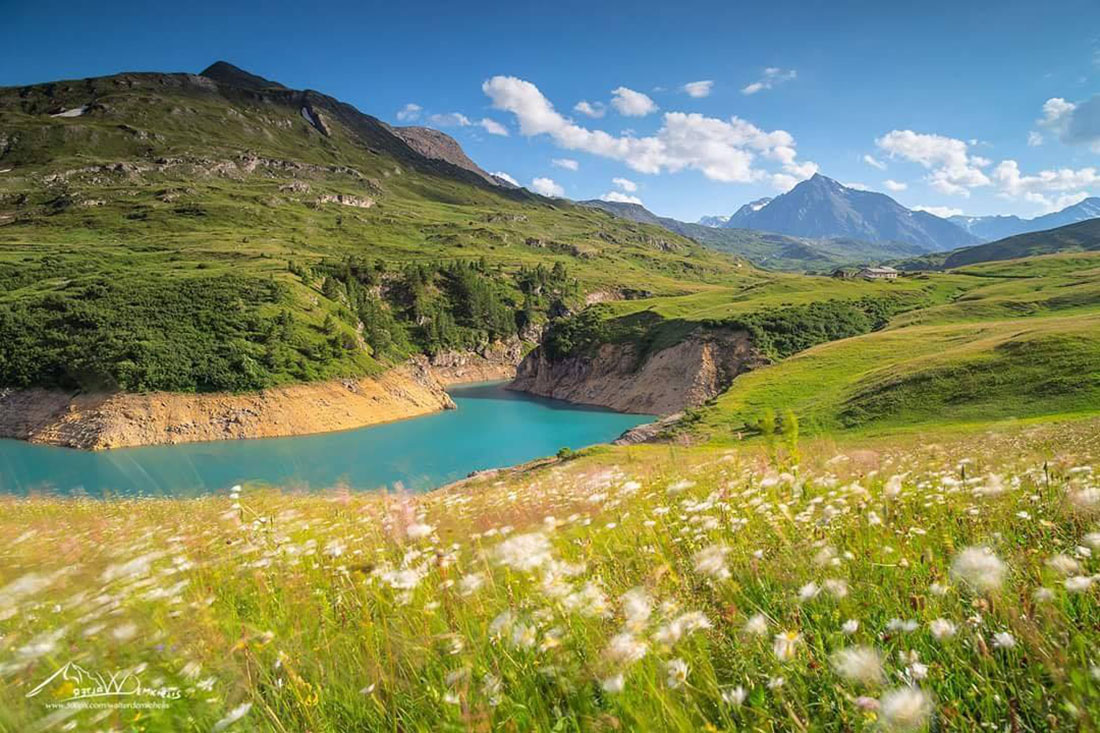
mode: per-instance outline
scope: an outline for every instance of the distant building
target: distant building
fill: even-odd
[[[899,271],[891,267],[885,266],[879,266],[877,267],[865,267],[859,271],[858,276],[866,279],[879,280],[883,279],[888,280],[893,280],[898,277]]]
[[[831,277],[839,279],[849,279],[855,277],[859,271],[851,268],[838,268],[831,272]]]

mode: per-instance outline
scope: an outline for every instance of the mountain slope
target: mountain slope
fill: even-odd
[[[611,219],[597,211],[495,184],[443,133],[394,128],[324,93],[294,90],[220,62],[200,74],[134,73],[0,90],[0,387],[50,387],[70,390],[195,391],[253,390],[295,382],[374,374],[415,354],[477,349],[497,341],[536,337],[550,311],[583,303],[586,292],[626,289],[659,293],[681,292],[708,282],[759,277],[752,269],[661,228]]]
[[[1047,230],[1090,219],[1100,217],[1100,198],[1092,197],[1058,211],[1031,219],[1022,219],[1016,216],[992,216],[980,217],[952,216],[949,220],[984,241],[992,241],[1019,234]]]
[[[1021,258],[1030,256],[1069,252],[1100,251],[1100,218],[1095,218],[1049,230],[1022,234],[985,244],[958,250],[945,257],[942,267],[951,268],[978,263]]]
[[[975,242],[976,238],[950,222],[925,212],[911,211],[884,194],[852,189],[820,174],[816,174],[811,178],[798,184],[790,191],[755,209],[753,204],[744,206],[726,222],[726,228],[748,228],[816,239],[842,237],[875,242],[901,242],[920,246],[932,250],[944,250]]]
[[[811,239],[749,229],[719,227],[688,223],[665,217],[659,217],[638,204],[590,200],[579,203],[607,211],[618,217],[632,221],[657,225],[692,239],[708,247],[746,258],[761,267],[772,270],[798,272],[825,272],[840,266],[876,263],[925,253],[927,249],[921,246],[899,242],[877,243],[842,237],[827,239]],[[762,199],[744,206],[761,208],[771,199]]]

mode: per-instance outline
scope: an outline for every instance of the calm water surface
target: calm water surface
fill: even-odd
[[[393,423],[343,432],[294,437],[126,448],[94,453],[0,439],[0,493],[86,493],[92,495],[192,495],[227,489],[234,484],[247,482],[298,488],[327,488],[343,484],[354,489],[405,488],[423,491],[463,477],[472,471],[515,464],[554,453],[564,445],[575,449],[616,438],[621,432],[653,418],[577,406],[504,390],[502,382],[451,388],[450,392],[459,409]]]

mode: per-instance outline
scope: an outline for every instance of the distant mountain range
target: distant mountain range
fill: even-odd
[[[1014,259],[1042,255],[1090,251],[1100,251],[1100,218],[1093,218],[1048,230],[1019,234],[996,241],[958,249],[950,252],[929,254],[894,262],[896,267],[903,270],[943,270],[986,262]]]
[[[985,216],[981,217],[953,216],[947,219],[985,242],[992,241],[1019,234],[1048,230],[1077,222],[1100,217],[1100,198],[1091,197],[1059,211],[1030,219],[1025,219],[1015,216]]]
[[[711,248],[744,257],[759,266],[774,270],[793,271],[827,271],[842,265],[869,264],[898,259],[918,257],[934,250],[928,247],[900,242],[876,243],[845,237],[814,239],[751,229],[708,226],[700,223],[690,223],[658,216],[639,204],[590,200],[578,202],[585,206],[601,209],[619,218],[641,223],[654,224],[692,239]],[[763,199],[745,206],[765,206],[768,200]]]
[[[921,247],[933,251],[947,250],[979,242],[979,238],[953,223],[929,213],[907,209],[885,194],[851,188],[821,174],[817,174],[780,196],[761,199],[742,206],[721,227],[760,230],[813,239],[845,238],[877,243],[899,243]]]

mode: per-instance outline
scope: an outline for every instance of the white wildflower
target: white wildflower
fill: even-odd
[[[674,689],[681,687],[686,682],[689,671],[689,667],[687,663],[681,659],[677,658],[670,661],[665,664],[665,668],[667,676],[666,684],[669,688]]]
[[[841,626],[842,630],[844,634],[850,635],[855,634],[858,630],[860,625],[858,620],[853,619],[849,619]]]
[[[951,572],[954,577],[975,589],[987,592],[999,589],[1003,582],[1006,571],[1006,566],[992,551],[984,547],[968,547],[957,555],[952,564]]]
[[[645,655],[648,648],[647,644],[629,633],[625,632],[616,635],[609,640],[609,644],[604,653],[611,662],[618,665],[629,665],[642,659]]]
[[[938,618],[930,622],[929,627],[930,632],[935,639],[939,641],[943,641],[952,637],[957,633],[957,627],[954,623],[947,619],[942,618]]]
[[[724,545],[712,545],[696,553],[694,557],[696,571],[703,574],[719,580],[729,579],[732,575],[726,566],[726,555],[731,551]]]
[[[216,733],[227,728],[235,722],[243,717],[251,710],[252,703],[245,703],[230,711],[225,717],[215,723],[213,730]]]
[[[787,631],[774,636],[773,650],[776,657],[781,661],[789,661],[796,655],[798,646],[801,642],[801,634],[793,631]]]
[[[1013,635],[1009,632],[999,632],[994,634],[993,639],[993,643],[996,648],[1010,649],[1016,646],[1016,641]]]
[[[761,636],[767,634],[767,620],[763,614],[756,614],[747,621],[744,627],[745,632],[751,634]]]
[[[833,668],[840,676],[849,681],[869,685],[879,684],[884,678],[882,656],[878,651],[870,647],[862,646],[844,648],[834,653],[831,660]]]
[[[741,685],[733,688],[725,690],[721,692],[721,698],[723,702],[734,707],[740,707],[743,703],[747,696],[746,690]]]
[[[906,687],[893,690],[883,695],[879,702],[879,707],[883,724],[889,730],[902,731],[918,729],[925,725],[932,713],[932,702],[929,694],[917,687]]]
[[[499,563],[516,570],[528,572],[550,563],[552,549],[550,541],[544,534],[538,532],[512,536],[496,547],[496,557]]]

